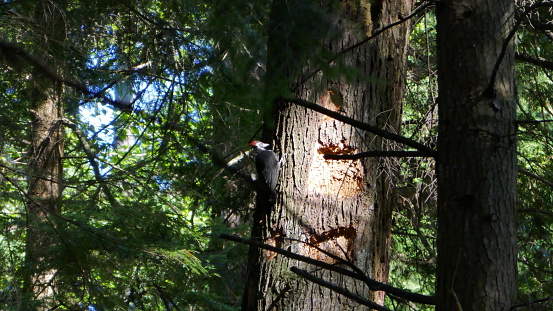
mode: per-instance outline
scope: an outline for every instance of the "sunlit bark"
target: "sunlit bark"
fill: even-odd
[[[276,203],[267,214],[258,216],[256,224],[267,225],[259,232],[265,242],[312,258],[331,263],[336,261],[321,251],[326,251],[352,262],[372,277],[381,281],[387,281],[391,219],[392,187],[395,180],[394,163],[383,159],[349,160],[325,160],[322,154],[347,154],[370,150],[386,150],[394,147],[389,143],[331,118],[292,104],[277,102],[276,151],[288,154],[281,172]],[[326,108],[391,131],[398,131],[404,90],[405,58],[409,22],[399,25],[368,42],[339,56],[328,67],[316,72],[320,50],[327,50],[334,55],[370,36],[375,31],[397,20],[398,16],[410,15],[413,2],[409,1],[395,1],[325,2],[324,6],[313,9],[314,3],[298,1],[273,1],[268,54],[267,82],[269,96],[287,95],[280,88],[286,80],[294,96],[318,103]],[[297,266],[381,304],[384,296],[370,292],[364,284],[330,272],[310,270],[309,266],[287,259],[270,252],[262,252],[260,262],[260,280],[255,297],[250,291],[248,310],[265,310],[271,306],[278,310],[361,310],[360,305],[336,293],[300,278],[289,271],[290,266]],[[309,27],[308,21],[320,22],[316,31]],[[312,31],[302,32],[303,26]],[[327,13],[321,17],[319,9]]]

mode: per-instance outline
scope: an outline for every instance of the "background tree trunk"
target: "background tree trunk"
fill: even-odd
[[[288,155],[281,172],[276,203],[268,216],[268,222],[263,236],[266,242],[302,255],[331,263],[336,261],[323,253],[318,248],[351,261],[370,276],[382,281],[387,281],[392,197],[391,188],[395,180],[394,163],[384,159],[371,159],[360,161],[324,161],[323,154],[349,154],[369,150],[393,149],[390,143],[315,112],[296,106],[283,103],[277,115],[276,150]],[[267,85],[269,98],[289,93],[282,90],[283,80],[294,96],[315,102],[327,108],[392,131],[399,131],[405,73],[405,55],[409,26],[407,22],[382,34],[375,39],[341,56],[329,67],[306,79],[301,79],[322,65],[313,55],[321,57],[321,50],[325,49],[333,55],[364,39],[374,31],[397,20],[397,16],[408,16],[412,7],[412,1],[364,1],[352,3],[330,2],[323,7],[300,1],[273,1],[268,52]],[[383,295],[370,294],[365,285],[332,273],[314,270],[313,268],[268,252],[262,252],[259,285],[257,289],[257,308],[264,311],[271,306],[279,310],[359,310],[359,305],[335,293],[292,275],[288,268],[297,266],[359,294],[383,302]],[[255,309],[250,302],[249,309]]]
[[[514,55],[512,43],[507,44],[514,19],[514,2],[509,0],[467,2],[445,1],[437,4],[438,37],[439,101],[438,217],[437,310],[509,310],[517,291],[515,220],[516,198],[516,148]]]
[[[52,264],[52,259],[55,254],[55,224],[58,219],[53,215],[61,213],[61,201],[63,170],[62,162],[64,142],[64,132],[62,120],[64,116],[62,97],[63,93],[61,84],[53,82],[38,71],[33,74],[33,93],[34,105],[31,109],[31,138],[28,153],[28,200],[27,207],[26,266],[25,291],[30,299],[29,310],[35,309],[44,310],[55,306],[55,279],[56,269]],[[62,20],[64,5],[47,1],[40,1],[35,7],[35,15],[39,31],[43,35],[37,37],[43,38],[43,42],[37,45],[46,49],[39,52],[45,60],[54,56],[60,56],[63,50],[62,44],[64,39],[63,26],[59,24]],[[34,299],[41,301],[42,307],[35,308],[32,303]],[[49,62],[48,66],[53,70],[57,70],[55,62]]]

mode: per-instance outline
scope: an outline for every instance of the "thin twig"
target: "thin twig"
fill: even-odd
[[[78,138],[82,146],[87,158],[89,162],[92,167],[95,178],[102,189],[106,195],[110,205],[115,206],[119,205],[115,199],[109,188],[105,182],[105,178],[101,173],[97,162],[96,161],[96,156],[93,151],[85,135],[81,130],[77,124],[68,119],[63,119],[63,123],[72,130]]]
[[[528,7],[524,10],[520,16],[518,16],[513,27],[507,35],[503,42],[501,51],[497,59],[491,74],[489,83],[486,92],[493,92],[495,82],[501,63],[507,52],[507,48],[509,47],[509,44],[516,33],[522,22],[526,16],[536,8],[545,6],[549,7],[553,6],[553,2],[543,2],[539,3],[536,3]]]
[[[412,18],[428,7],[433,4],[433,1],[429,1],[422,5],[406,17],[402,18],[395,22],[385,26],[376,31],[370,36],[357,43],[354,44],[348,47],[329,58],[326,62],[330,64],[343,55],[367,43],[387,30],[405,22]],[[299,84],[302,84],[309,79],[322,70],[321,68],[318,68],[303,78]]]

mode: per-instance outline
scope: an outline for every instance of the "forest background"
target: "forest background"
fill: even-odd
[[[0,158],[0,230],[0,310],[238,310],[243,304],[244,283],[248,275],[248,246],[219,238],[222,233],[249,238],[255,209],[256,186],[252,152],[247,144],[273,127],[273,100],[267,96],[266,79],[274,2],[262,1],[102,1],[42,1],[6,1],[0,4]],[[518,289],[509,310],[550,310],[553,305],[553,151],[553,87],[553,18],[550,1],[516,1],[507,42],[514,45],[516,68],[517,183],[516,220]],[[394,22],[373,27],[370,36],[336,53],[314,44],[321,35],[310,22],[325,23],[329,13],[318,2],[302,1],[296,11],[309,13],[317,18],[295,26],[289,49],[299,48],[325,76],[353,78],[358,72],[332,65],[348,50],[355,50],[408,23],[409,40],[405,52],[404,96],[401,103],[400,128],[394,133],[435,151],[438,143],[438,43],[435,9],[442,1],[413,2],[409,14],[392,14]],[[388,275],[378,277],[392,286],[431,297],[436,294],[438,215],[438,188],[434,154],[381,154],[379,158],[395,165],[393,189],[386,193],[391,203],[389,242]],[[427,310],[435,307],[390,295],[378,302],[393,310]],[[334,96],[337,90],[328,89],[329,98],[339,107],[342,99]],[[395,151],[418,151],[411,144]],[[291,97],[292,91],[278,95]]]

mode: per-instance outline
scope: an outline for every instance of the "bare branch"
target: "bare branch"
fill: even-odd
[[[528,63],[539,66],[546,69],[553,70],[553,61],[550,61],[540,57],[535,57],[525,53],[516,52],[515,57],[515,59],[523,61],[527,63]]]
[[[507,35],[503,42],[503,45],[495,64],[490,77],[490,81],[486,92],[493,94],[493,90],[496,78],[502,61],[505,56],[510,42],[516,33],[522,22],[527,15],[535,9],[539,7],[549,7],[553,6],[553,2],[546,1],[544,2],[535,3],[525,8],[516,19],[513,27]]]
[[[337,285],[337,284],[323,280],[323,279],[316,277],[303,270],[296,267],[291,267],[291,271],[295,273],[309,281],[327,288],[331,289],[331,290],[351,299],[363,305],[370,307],[371,309],[385,311],[392,311],[385,307],[365,298],[353,293],[346,289]]]
[[[522,174],[533,178],[551,187],[553,187],[553,182],[543,177],[529,171],[519,166],[518,168],[518,172]]]
[[[320,261],[304,256],[270,245],[251,239],[244,239],[240,237],[226,234],[221,234],[220,238],[264,249],[280,254],[289,258],[297,260],[320,267],[327,270],[336,272],[349,277],[363,281],[368,285],[370,290],[377,291],[384,291],[392,295],[417,303],[432,305],[436,304],[435,297],[414,293],[379,282],[368,277],[364,274],[357,273],[353,271],[339,267],[335,265]]]
[[[331,110],[325,108],[315,103],[297,98],[281,98],[280,101],[292,103],[324,114],[337,120],[382,137],[388,139],[395,141],[416,149],[428,157],[436,157],[437,153],[435,150],[407,137],[402,136],[356,120]]]
[[[384,32],[388,30],[409,20],[433,4],[434,1],[428,1],[424,4],[423,4],[416,9],[409,15],[405,17],[402,17],[397,21],[383,27],[375,31],[368,37],[346,48],[328,59],[326,63],[330,64],[343,55],[367,43]],[[320,67],[303,78],[300,83],[301,84],[309,79],[322,70]]]
[[[324,154],[324,158],[330,160],[330,159],[335,160],[353,160],[365,158],[370,157],[425,157],[429,156],[425,153],[420,151],[383,151],[377,150],[379,151],[371,151],[363,152],[355,154]]]
[[[553,120],[547,119],[545,120],[515,120],[516,124],[537,124],[553,122]]]
[[[516,305],[510,308],[511,311],[517,310],[518,309],[522,307],[531,307],[535,304],[540,303],[544,303],[553,302],[553,297],[547,297],[545,298],[539,299],[523,303]]]
[[[535,212],[533,213],[538,213],[546,215],[553,217],[553,212],[548,211],[540,209],[530,208],[528,209],[519,209],[518,212],[521,213],[530,213]]]
[[[405,17],[401,18],[395,22],[385,26],[380,29],[375,31],[372,35],[361,41],[343,50],[328,60],[329,64],[330,63],[335,60],[342,55],[355,49],[368,42],[387,30],[392,28],[405,22],[409,20],[430,6],[435,3],[432,1],[428,1],[420,6],[416,9],[409,15]]]

